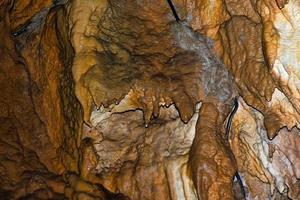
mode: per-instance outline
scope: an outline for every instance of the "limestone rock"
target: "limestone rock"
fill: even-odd
[[[131,199],[135,200],[146,199],[184,199],[188,200],[225,199],[248,199],[300,199],[300,179],[299,124],[300,116],[299,29],[300,4],[298,0],[176,0],[169,1],[127,0],[43,0],[0,0],[0,193],[1,199]],[[175,11],[180,21],[173,16]]]

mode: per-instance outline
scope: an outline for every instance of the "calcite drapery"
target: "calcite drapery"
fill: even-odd
[[[167,2],[161,1],[154,5],[149,2],[124,1],[94,2],[90,4],[89,14],[79,12],[80,1],[72,3],[71,23],[73,34],[73,46],[78,47],[75,51],[75,61],[73,65],[73,71],[76,83],[76,93],[83,106],[86,123],[90,123],[91,111],[99,109],[103,105],[107,108],[113,100],[117,105],[122,97],[131,90],[128,100],[113,108],[118,110],[126,115],[126,111],[141,109],[144,113],[144,119],[146,128],[151,121],[152,116],[159,119],[160,107],[175,105],[183,122],[187,123],[192,117],[196,103],[200,101],[212,102],[209,107],[214,107],[220,116],[207,115],[207,119],[215,117],[215,125],[220,127],[217,134],[213,131],[209,136],[212,141],[209,145],[221,154],[207,155],[205,160],[199,153],[208,146],[203,143],[196,142],[191,149],[191,176],[201,178],[201,176],[212,177],[207,183],[207,188],[212,187],[212,191],[208,191],[204,188],[197,185],[196,189],[199,197],[203,195],[211,199],[216,197],[220,198],[225,195],[228,199],[232,199],[231,182],[236,170],[234,163],[234,159],[230,154],[229,146],[225,145],[224,134],[221,128],[230,110],[231,100],[236,93],[232,78],[223,65],[212,52],[211,42],[206,38],[190,29],[187,22],[176,23],[170,16],[170,11]],[[199,171],[200,166],[199,159],[204,159],[204,165],[219,158],[217,175],[211,174],[210,170]],[[134,199],[146,198],[147,199],[156,198],[156,191],[149,194],[142,192],[135,196],[116,186],[107,186],[113,190],[121,190]],[[126,166],[121,160],[131,159],[122,153],[116,153],[112,158],[122,163],[114,163],[112,168],[121,168]],[[113,148],[104,141],[94,146],[97,151]],[[110,159],[101,153],[96,153],[99,157],[98,162],[106,162]],[[87,19],[85,31],[80,28],[77,20],[83,20]],[[212,192],[218,193],[219,188],[212,183],[214,182],[219,186],[226,183],[225,189],[219,195]],[[133,144],[129,144],[121,149],[132,148]],[[94,42],[92,46],[89,40],[91,37]],[[139,161],[134,161],[139,167]],[[128,124],[132,120],[127,118]],[[201,134],[201,131],[197,130],[197,134]],[[167,199],[166,191],[163,193]],[[203,104],[205,109],[208,104]],[[160,126],[165,127],[164,122]],[[228,170],[231,164],[232,170]],[[131,166],[134,170],[137,166]],[[132,176],[138,176],[135,172]],[[160,8],[154,9],[155,5]]]
[[[166,1],[104,1],[96,0],[80,1],[0,0],[1,49],[0,60],[0,76],[2,96],[0,100],[1,134],[0,159],[1,197],[9,199],[26,198],[53,199],[127,199],[124,195],[111,193],[121,192],[133,199],[197,199],[197,195],[205,199],[232,198],[231,181],[236,165],[224,136],[226,120],[232,105],[231,99],[236,95],[231,75],[235,78],[239,96],[239,109],[233,120],[230,142],[248,199],[290,198],[299,199],[298,145],[299,135],[298,127],[299,121],[299,43],[299,20],[300,6],[298,0],[214,0],[172,0],[182,21],[177,23]],[[198,101],[204,101],[200,109]],[[192,179],[197,184],[195,189],[192,183]],[[205,166],[212,171],[202,170]],[[83,124],[82,117],[88,125]]]

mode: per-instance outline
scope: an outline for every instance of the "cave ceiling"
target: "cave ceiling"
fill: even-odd
[[[68,0],[0,0],[0,199],[8,199],[135,200],[270,200],[300,200],[300,0]]]

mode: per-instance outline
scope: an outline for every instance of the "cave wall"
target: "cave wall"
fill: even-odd
[[[277,199],[300,199],[299,144],[299,50],[298,46],[300,2],[296,0],[215,0],[173,0],[180,22],[176,21],[167,1],[99,0],[46,1],[34,0],[23,1],[19,0],[12,1],[0,0],[0,84],[1,89],[0,112],[0,180],[0,194],[5,199],[202,199],[245,199]]]
[[[75,98],[71,70],[72,56],[73,52],[67,37],[67,27],[63,17],[66,10],[62,7],[53,7],[50,2],[37,2],[7,1],[1,1],[1,89],[2,93],[1,104],[1,198],[8,199],[17,199],[22,197],[43,198],[52,198],[56,199],[63,198],[64,184],[61,175],[67,171],[77,171],[77,162],[78,156],[76,140],[81,124],[81,106]]]

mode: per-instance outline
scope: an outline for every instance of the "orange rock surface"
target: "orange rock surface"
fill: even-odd
[[[300,199],[300,152],[299,148],[300,96],[300,42],[300,5],[298,0],[175,0],[171,1],[123,0],[75,0],[71,1],[57,0],[53,1],[29,0],[0,0],[0,186],[0,196],[4,199],[100,199],[165,200],[272,199]],[[180,20],[175,19],[175,11]]]

